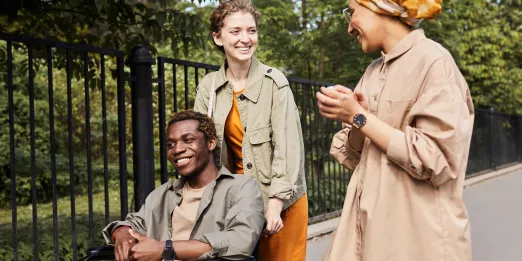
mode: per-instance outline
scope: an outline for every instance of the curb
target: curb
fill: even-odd
[[[515,172],[515,171],[522,170],[522,164],[517,164],[494,171],[489,172],[469,178],[464,180],[464,188],[467,188],[497,177]],[[323,235],[328,234],[335,231],[338,226],[340,221],[340,217],[313,224],[308,226],[307,241]]]
[[[499,169],[498,170],[489,172],[469,178],[464,181],[464,188],[467,188],[478,184],[488,180],[491,179],[504,175],[509,174],[522,169],[522,164],[518,163],[519,164],[511,165],[511,166]]]
[[[338,226],[340,221],[340,217],[335,218],[331,219],[325,221],[313,224],[308,226],[307,239],[308,240],[330,233],[336,230]]]

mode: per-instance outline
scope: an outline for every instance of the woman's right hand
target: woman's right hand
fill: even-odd
[[[355,150],[359,152],[361,152],[363,148],[364,144],[365,136],[356,128],[352,128],[348,137],[350,146]],[[368,112],[369,110],[368,102],[366,98],[363,93],[359,90],[354,91],[354,95],[358,102],[364,110]]]
[[[356,90],[354,93],[355,96],[360,105],[364,108],[365,111],[369,111],[369,108],[367,100],[363,93],[359,90]]]
[[[274,234],[278,232],[282,229],[284,225],[281,216],[282,209],[284,204],[284,201],[278,198],[270,198],[268,204],[266,212],[265,217],[267,223],[264,232],[265,237],[267,237]]]

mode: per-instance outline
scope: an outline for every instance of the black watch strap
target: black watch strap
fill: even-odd
[[[165,247],[164,251],[163,252],[162,257],[164,261],[171,261],[175,260],[176,255],[174,250],[173,248],[173,244],[172,240],[166,240]]]
[[[166,244],[165,249],[166,251],[169,247],[170,248],[172,249],[173,247],[172,240],[166,240]]]

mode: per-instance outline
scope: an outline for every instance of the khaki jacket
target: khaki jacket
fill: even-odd
[[[260,185],[266,209],[269,198],[275,197],[285,200],[284,209],[290,206],[305,194],[306,188],[304,161],[304,146],[298,109],[296,105],[287,79],[279,70],[266,66],[253,57],[250,68],[246,89],[237,99],[242,126],[245,130],[242,144],[244,173],[257,180]],[[229,168],[233,166],[224,136],[225,122],[233,104],[233,88],[225,75],[225,69],[224,64],[219,71],[210,73],[204,77],[198,87],[194,110],[207,114],[210,97],[211,83],[215,74],[215,80],[212,116],[216,125],[218,140],[218,148],[215,152],[217,164]]]
[[[202,255],[200,259],[208,259],[220,257],[232,260],[239,260],[248,258],[252,253],[260,237],[265,222],[262,198],[259,187],[255,181],[249,177],[242,175],[232,174],[225,168],[221,168],[218,178],[206,186],[197,214],[195,224],[190,236],[190,240],[197,240],[211,245],[213,250]],[[151,192],[139,212],[128,214],[125,221],[116,221],[111,223],[102,231],[107,243],[112,244],[111,234],[114,230],[122,226],[131,226],[133,230],[156,240],[166,240],[172,238],[172,215],[174,208],[181,203],[183,187],[185,183],[183,179],[169,181]]]
[[[415,30],[399,43],[389,52],[369,66],[356,88],[364,93],[369,103],[369,112],[396,129],[390,134],[392,139],[386,152],[382,151],[367,138],[361,152],[356,151],[350,146],[348,138],[351,129],[347,127],[334,136],[330,152],[336,160],[347,168],[355,169],[348,187],[340,223],[330,249],[324,259],[328,261],[385,261],[471,261],[470,225],[462,195],[474,119],[474,110],[468,86],[449,52],[435,42],[425,37],[422,30]]]

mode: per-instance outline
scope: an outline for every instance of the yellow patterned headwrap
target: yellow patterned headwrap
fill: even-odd
[[[399,17],[403,22],[411,26],[416,26],[424,19],[428,19],[432,18],[437,14],[441,12],[442,6],[442,0],[355,0],[360,4],[373,11],[380,14],[395,16]]]

